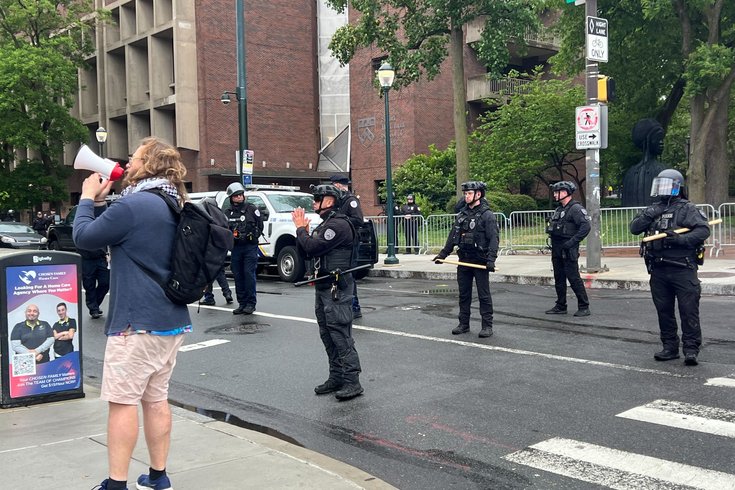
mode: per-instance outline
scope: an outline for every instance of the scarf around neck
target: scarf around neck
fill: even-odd
[[[123,189],[119,196],[121,197],[130,194],[150,189],[154,189],[158,188],[165,192],[179,202],[179,194],[177,189],[168,179],[156,177],[151,177],[142,180]]]

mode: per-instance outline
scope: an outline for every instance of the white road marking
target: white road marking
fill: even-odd
[[[565,362],[576,363],[623,370],[679,378],[693,378],[693,376],[665,371],[591,360],[511,348],[507,348],[452,339],[435,337],[353,324],[353,329],[422,340],[458,345],[473,348],[519,355],[533,356]],[[253,314],[263,317],[287,320],[313,324],[317,324],[316,319],[268,313],[257,311]],[[231,309],[222,307],[213,307],[201,306],[206,308],[224,311],[231,311]],[[194,303],[191,307],[197,307]]]
[[[735,388],[735,378],[723,377],[721,378],[712,378],[708,379],[705,385],[710,386],[731,387]]]
[[[506,456],[506,460],[557,474],[619,490],[667,490],[688,488],[707,489],[735,489],[735,475],[664,460],[639,454],[622,451],[573,440],[560,438],[552,438]]]
[[[618,417],[695,431],[727,437],[735,438],[735,411],[674,401],[662,400],[656,400],[643,406],[636,407],[616,415]]]
[[[205,348],[230,342],[229,340],[219,339],[212,339],[210,340],[204,341],[192,344],[184,345],[179,349],[179,352],[186,352]]]

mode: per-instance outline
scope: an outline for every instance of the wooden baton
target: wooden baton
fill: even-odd
[[[448,264],[468,267],[486,270],[487,268],[486,266],[478,264],[456,261],[441,259],[437,259],[437,261]]]
[[[651,235],[643,238],[642,241],[644,242],[648,242],[664,238],[668,236],[666,233],[656,233],[658,234]],[[680,234],[692,231],[688,228],[680,228],[672,231],[675,233]],[[719,218],[708,222],[709,225],[714,225],[722,223],[723,219]]]

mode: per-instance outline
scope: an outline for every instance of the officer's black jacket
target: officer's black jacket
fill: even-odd
[[[262,233],[264,226],[259,212],[256,206],[252,203],[244,202],[240,204],[231,203],[231,207],[225,211],[228,222],[229,230],[236,231],[241,238],[234,241],[236,245],[249,243],[244,237],[251,231],[247,228],[252,228],[255,241],[250,244],[257,244],[257,240]],[[245,219],[242,219],[243,215]]]
[[[408,215],[417,216],[421,214],[420,212],[420,208],[415,204],[416,203],[412,204],[406,203],[408,204],[405,204],[400,207],[400,211],[401,215]]]
[[[338,209],[340,213],[345,215],[351,222],[353,226],[357,229],[363,226],[364,220],[364,216],[359,201],[355,195],[348,191],[343,191],[343,194],[339,201]]]
[[[678,258],[691,257],[696,249],[710,236],[710,228],[704,215],[694,204],[685,199],[677,197],[655,203],[643,210],[631,221],[629,228],[632,234],[636,235],[644,232],[648,235],[680,228],[689,228],[690,232],[682,233],[679,240],[674,246],[667,239],[654,240],[646,244],[652,256],[657,257]]]
[[[309,234],[304,226],[296,230],[298,245],[307,258],[322,258],[328,256],[340,261],[321,265],[329,271],[339,268],[344,269],[349,267],[353,248],[354,234],[347,217],[340,213],[331,210],[320,214],[325,220]]]
[[[478,205],[472,208],[466,205],[458,213],[452,230],[443,249],[439,252],[439,257],[447,257],[457,245],[458,249],[458,255],[461,261],[483,264],[496,261],[499,243],[499,233],[496,219],[487,202],[483,197]]]
[[[566,205],[557,207],[549,223],[547,231],[552,241],[552,245],[572,241],[571,246],[577,246],[590,232],[591,228],[589,215],[583,206],[578,202],[574,200],[570,200]]]

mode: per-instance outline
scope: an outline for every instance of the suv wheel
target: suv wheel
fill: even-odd
[[[283,281],[290,282],[295,282],[303,278],[305,271],[305,267],[304,262],[299,255],[296,246],[285,246],[279,253],[277,259],[277,268],[279,276]]]
[[[47,243],[47,247],[49,250],[60,251],[61,249],[60,245],[58,241],[59,240],[52,240]]]

